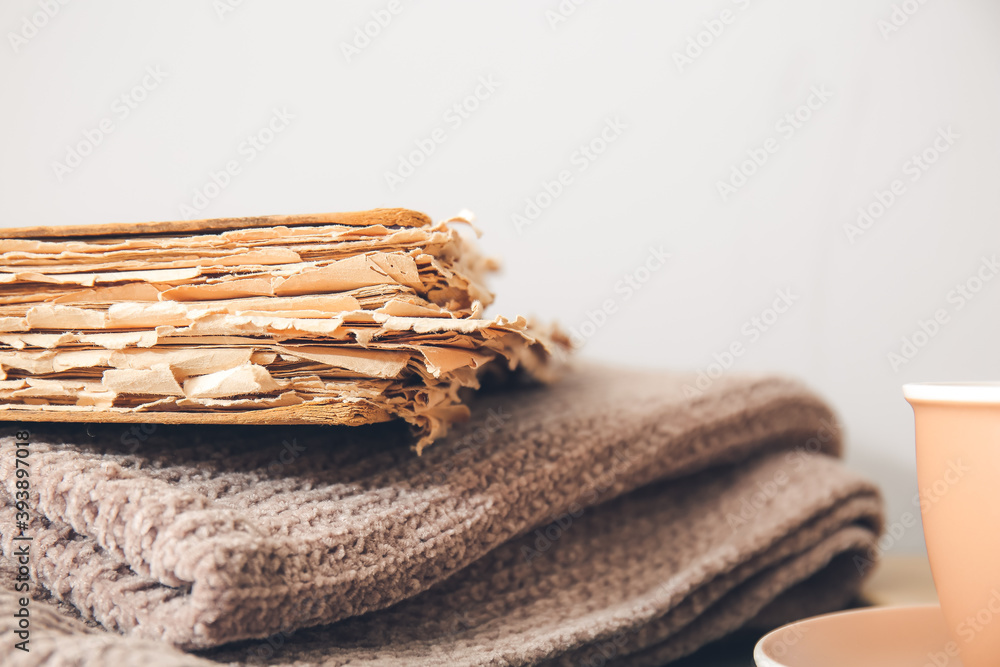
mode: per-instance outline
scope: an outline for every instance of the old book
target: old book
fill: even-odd
[[[467,416],[463,392],[478,387],[480,376],[489,367],[522,372],[543,381],[552,376],[570,345],[558,330],[533,327],[523,318],[485,317],[484,310],[494,298],[485,286],[486,275],[497,267],[457,228],[471,222],[462,216],[434,224],[426,215],[402,209],[381,209],[363,212],[151,223],[0,229],[0,420],[190,423],[331,424],[357,425],[402,418],[415,427],[418,449],[442,435],[451,423]]]

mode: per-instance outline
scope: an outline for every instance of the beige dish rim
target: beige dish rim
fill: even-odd
[[[910,402],[938,402],[974,404],[1000,404],[1000,382],[924,382],[920,383],[908,383],[903,385],[902,390],[904,398]]]
[[[787,663],[779,661],[779,659],[765,653],[770,647],[766,645],[782,640],[782,636],[786,635],[790,629],[824,623],[832,618],[848,615],[879,615],[909,613],[940,608],[939,604],[927,604],[899,605],[872,607],[853,609],[818,615],[792,622],[773,630],[761,638],[755,646],[753,655],[756,667],[790,667]]]

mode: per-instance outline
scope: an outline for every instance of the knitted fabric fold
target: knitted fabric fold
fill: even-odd
[[[484,394],[474,402],[472,418],[418,457],[408,448],[405,431],[390,424],[359,428],[265,427],[90,427],[32,428],[33,581],[51,593],[33,631],[31,661],[56,658],[68,664],[113,664],[118,655],[152,665],[261,664],[661,664],[741,627],[834,608],[852,597],[863,575],[854,558],[866,555],[882,524],[878,491],[835,461],[841,443],[828,407],[796,382],[775,378],[721,378],[703,391],[690,391],[690,376],[582,367],[554,386]],[[13,437],[0,439],[2,547],[8,558],[13,552]],[[69,609],[113,632],[104,632],[66,614]],[[3,586],[0,608],[14,603]]]

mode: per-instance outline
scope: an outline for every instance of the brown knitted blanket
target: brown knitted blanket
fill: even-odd
[[[212,665],[220,662],[283,665],[662,664],[745,625],[763,626],[845,604],[858,588],[870,546],[882,523],[878,491],[838,464],[839,440],[829,408],[797,383],[773,378],[722,378],[698,396],[682,389],[691,377],[584,367],[553,386],[483,394],[474,402],[472,419],[418,457],[408,448],[406,431],[391,424],[367,427],[55,426],[31,425],[31,577],[34,589],[29,653],[17,650],[9,621],[0,628],[0,663],[91,665]],[[0,614],[10,620],[18,596],[14,594],[14,437],[0,438],[2,567]]]

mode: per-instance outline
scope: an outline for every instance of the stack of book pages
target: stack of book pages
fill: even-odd
[[[449,424],[468,415],[462,398],[488,368],[520,369],[540,380],[549,380],[569,344],[558,331],[532,329],[524,318],[484,318],[483,311],[493,298],[483,279],[494,267],[458,229],[461,217],[436,224],[423,214],[401,209],[382,209],[364,212],[152,223],[0,229],[0,420],[297,424],[301,423],[362,424],[401,418],[416,427],[418,449],[445,433]]]

